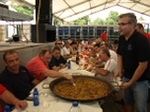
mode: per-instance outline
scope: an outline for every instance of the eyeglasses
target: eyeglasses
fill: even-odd
[[[126,23],[118,23],[119,26],[124,26],[132,23],[130,22]]]

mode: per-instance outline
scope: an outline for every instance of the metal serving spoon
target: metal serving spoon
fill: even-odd
[[[72,81],[73,86],[75,86],[77,85],[73,82]]]

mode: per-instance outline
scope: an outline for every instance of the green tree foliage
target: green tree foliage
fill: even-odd
[[[0,2],[4,3],[8,1],[6,0],[0,0]]]
[[[91,23],[91,24],[96,25],[116,25],[118,22],[118,18],[119,20],[118,16],[119,16],[118,12],[114,11],[112,11],[108,14],[110,15],[105,19],[107,20],[104,20],[98,17],[99,18],[97,18],[92,22]]]
[[[110,25],[114,25],[118,23],[119,16],[118,18],[119,15],[118,12],[114,11],[110,11],[108,18],[106,18],[105,24]]]
[[[81,18],[74,21],[68,22],[64,22],[63,21],[63,25],[88,25],[90,23],[90,19],[89,16],[87,16],[82,18]],[[58,27],[61,23],[62,25],[62,22],[60,20],[56,19],[54,19],[55,25],[58,25]]]
[[[73,21],[74,25],[88,25],[90,21],[90,20],[89,16],[86,16],[77,20]]]
[[[19,12],[30,16],[33,17],[33,9],[25,5],[17,5],[11,4],[11,6]]]
[[[99,18],[97,18],[90,24],[97,25],[101,25],[99,24],[104,25],[104,20],[98,17]]]
[[[62,22],[58,19],[54,18],[54,24],[58,26],[60,26]]]
[[[119,16],[118,12],[114,11],[110,11],[108,19],[113,19],[116,23],[118,21],[119,17],[117,16]]]
[[[140,21],[144,21],[145,20],[141,15],[139,19]]]
[[[104,20],[99,17],[94,20],[93,19],[92,23],[89,17],[89,16],[84,17],[80,19],[67,23],[64,22],[63,24],[68,25],[90,25],[88,24],[95,25],[117,25],[119,17],[119,16],[118,12],[114,11],[110,11],[110,12],[107,18],[105,19],[107,20]],[[62,23],[60,21],[56,20],[55,23],[55,25],[59,25]]]
[[[117,21],[116,23],[113,19],[106,19],[105,22],[106,25],[116,25]]]

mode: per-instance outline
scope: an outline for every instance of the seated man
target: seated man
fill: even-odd
[[[62,68],[65,68],[68,64],[67,65],[67,60],[65,59],[64,58],[60,53],[61,53],[61,51],[59,47],[57,46],[56,45],[53,49],[53,55],[51,60],[49,64],[50,69],[57,71],[58,71]]]
[[[96,66],[92,66],[91,69],[95,71],[98,77],[99,77],[108,81],[112,81],[114,76],[113,76],[116,71],[117,67],[117,63],[116,60],[115,60],[111,58],[110,59],[110,54],[108,49],[103,49],[102,51],[101,49],[99,56],[100,54],[100,58],[102,62],[106,62],[104,68],[103,69],[101,68],[97,68]]]
[[[60,39],[59,39],[55,41],[55,46],[58,46],[61,50],[61,54],[63,57],[63,50],[64,42]]]
[[[24,99],[28,96],[33,87],[37,84],[38,84],[38,81],[35,79],[34,78],[28,71],[25,67],[20,65],[20,61],[18,53],[14,50],[9,50],[4,53],[3,58],[5,62],[6,66],[5,68],[0,75],[0,83],[3,85],[19,99],[23,100]]]
[[[114,50],[117,54],[118,45],[119,47],[119,41],[118,40],[114,40],[113,42],[113,46],[112,50]]]
[[[27,67],[29,71],[36,79],[40,81],[44,80],[47,76],[54,77],[64,77],[72,81],[72,76],[70,75],[59,72],[52,70],[49,69],[49,64],[51,60],[52,56],[51,50],[46,48],[47,49],[43,49],[38,56],[37,56],[32,59],[27,63]]]
[[[99,63],[100,59],[99,61],[99,53],[101,49],[100,48],[100,44],[98,43],[97,45],[96,43],[92,49],[89,54],[90,54],[90,56],[94,59],[92,60],[96,63]]]
[[[109,57],[117,61],[118,59],[117,53],[109,48],[110,47],[109,43],[103,42],[101,42],[100,47],[101,51],[103,49],[108,49],[111,57]]]
[[[72,55],[76,55],[78,51],[78,45],[77,41],[73,40],[71,44],[70,45],[70,51]]]
[[[1,99],[6,103],[13,105],[17,108],[19,108],[23,109],[27,107],[27,102],[23,100],[20,100],[17,98],[10,92],[2,85],[0,83],[0,99]],[[4,111],[3,110],[0,104],[0,112]]]
[[[68,59],[72,57],[72,55],[70,49],[70,45],[69,41],[65,41],[64,47],[62,48],[63,54],[62,52],[63,55],[62,56],[66,59]]]

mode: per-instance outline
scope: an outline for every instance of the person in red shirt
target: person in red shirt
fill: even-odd
[[[145,32],[143,33],[149,40],[150,38],[150,34]]]
[[[141,23],[137,23],[136,30],[141,33],[145,35],[149,40],[150,38],[150,34],[145,32],[144,33],[144,28],[142,24]]]
[[[23,109],[27,107],[27,102],[23,100],[20,100],[17,98],[10,92],[2,85],[0,83],[0,99],[1,99],[5,102],[9,104],[15,105],[16,108],[20,108]],[[3,112],[2,106],[0,104],[0,112]]]
[[[52,70],[50,70],[48,65],[49,65],[50,62],[52,57],[52,53],[50,49],[46,48],[46,49],[41,50],[40,54],[29,61],[26,66],[29,72],[39,81],[40,81],[44,80],[47,76],[52,77],[63,77],[68,79],[72,81],[73,81],[73,77],[71,75],[59,72]]]
[[[102,41],[107,42],[108,40],[108,35],[106,30],[105,29],[101,35],[101,37]]]

